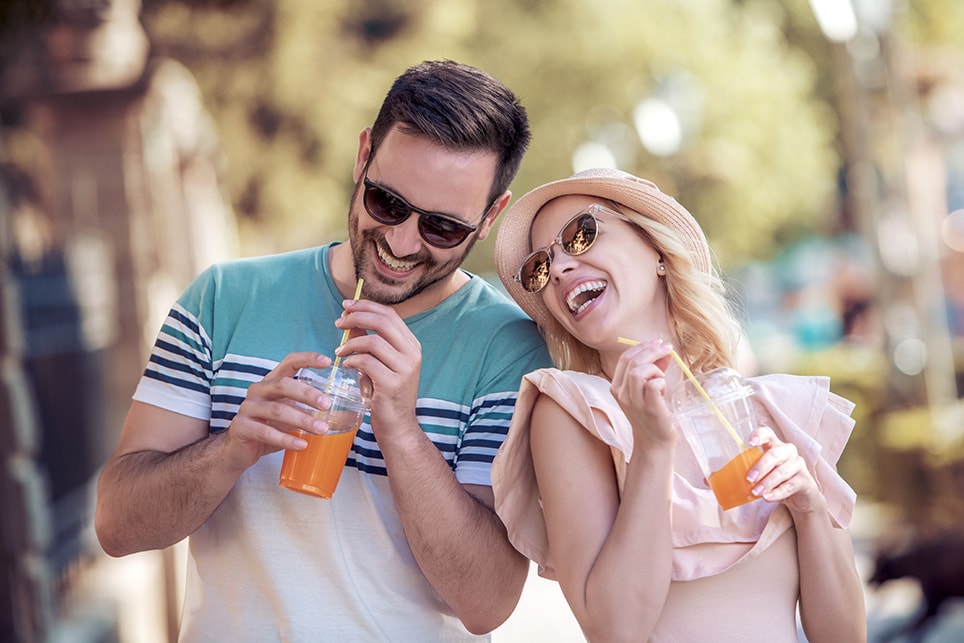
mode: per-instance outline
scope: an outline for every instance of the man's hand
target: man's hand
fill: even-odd
[[[399,436],[399,428],[416,426],[416,405],[421,364],[421,345],[395,311],[388,306],[365,300],[345,301],[346,313],[336,321],[336,326],[350,331],[350,339],[335,352],[344,358],[344,365],[354,368],[368,375],[373,384],[371,419],[372,428],[379,443]]]
[[[261,381],[250,385],[246,398],[226,432],[211,434],[208,422],[141,402],[134,402],[125,421],[117,448],[105,466],[99,481],[95,524],[99,539],[106,552],[115,556],[170,546],[194,532],[220,504],[246,469],[256,463],[261,456],[284,448],[305,448],[306,442],[295,434],[299,430],[322,434],[328,428],[310,412],[297,406],[294,402],[301,402],[315,408],[324,409],[331,405],[327,397],[309,385],[292,378],[301,367],[327,367],[332,359],[318,353],[294,353],[289,355]]]
[[[309,384],[293,379],[299,368],[325,368],[332,363],[332,359],[319,353],[303,352],[290,354],[260,381],[249,386],[245,400],[241,405],[227,432],[227,441],[224,448],[226,457],[238,466],[245,468],[252,466],[261,456],[283,449],[304,449],[308,443],[298,435],[299,430],[321,435],[329,429],[326,424],[309,411],[298,406],[294,402],[300,402],[318,410],[324,410],[330,407],[330,399]]]

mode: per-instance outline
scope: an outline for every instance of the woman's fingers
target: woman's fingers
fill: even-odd
[[[810,506],[820,494],[819,489],[806,464],[805,460],[799,453],[795,445],[781,441],[770,427],[760,426],[750,438],[750,445],[763,447],[764,453],[747,474],[747,478],[751,483],[755,483],[751,490],[753,494],[771,502],[787,502],[792,508],[805,509]]]

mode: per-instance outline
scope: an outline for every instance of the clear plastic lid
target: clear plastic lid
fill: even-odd
[[[753,391],[744,378],[735,370],[728,368],[718,368],[696,376],[706,393],[718,404],[724,404],[734,399],[745,397],[752,395]],[[706,399],[696,386],[688,379],[684,379],[674,390],[672,396],[672,407],[675,413],[684,414],[707,403]]]
[[[295,378],[311,383],[316,388],[330,394],[348,398],[360,398],[366,405],[370,403],[373,391],[372,383],[369,377],[358,370],[339,366],[331,377],[332,369],[318,369],[302,368],[296,373]]]

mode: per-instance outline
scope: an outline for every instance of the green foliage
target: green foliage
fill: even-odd
[[[299,247],[343,237],[358,133],[371,122],[390,81],[405,67],[428,58],[453,58],[478,66],[502,79],[522,97],[533,123],[534,143],[512,188],[517,197],[538,184],[571,174],[573,153],[584,141],[603,141],[618,153],[622,168],[653,179],[698,216],[724,266],[773,255],[776,237],[784,241],[833,225],[837,159],[835,121],[826,95],[828,71],[813,53],[823,44],[804,0],[704,1],[468,0],[333,0],[323,3],[277,0],[190,3],[153,1],[146,4],[143,19],[156,55],[174,56],[194,71],[219,129],[226,160],[225,187],[241,219],[243,252],[253,254]],[[641,146],[632,127],[634,106],[682,76],[699,94],[681,150],[669,158],[653,156]],[[483,272],[491,270],[491,238],[476,247],[468,268]]]
[[[930,47],[939,47],[954,50],[959,54],[964,53],[964,39],[960,30],[964,24],[964,4],[957,0],[913,0],[905,3],[897,3],[900,12],[906,14],[907,34],[916,44],[925,44]]]
[[[826,104],[814,96],[815,70],[810,60],[787,42],[782,30],[786,16],[776,3],[751,3],[739,6],[719,0],[696,3],[646,2],[592,3],[576,1],[507,6],[488,4],[492,19],[510,12],[503,24],[513,25],[513,34],[503,38],[496,62],[509,68],[502,77],[522,95],[534,122],[534,144],[515,185],[518,194],[537,184],[572,173],[572,152],[583,141],[615,135],[626,151],[620,167],[650,178],[685,204],[700,219],[723,265],[772,254],[775,234],[804,222],[804,230],[821,229],[830,220],[836,166],[833,121]],[[682,150],[670,159],[649,155],[636,140],[632,118],[635,105],[681,73],[692,80],[702,100],[697,120]]]

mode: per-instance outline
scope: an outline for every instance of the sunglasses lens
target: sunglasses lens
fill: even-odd
[[[540,250],[529,256],[523,263],[519,273],[519,279],[522,286],[526,291],[534,293],[538,292],[545,286],[549,279],[550,256],[546,250]]]
[[[581,255],[590,249],[597,236],[597,222],[593,215],[587,212],[567,223],[556,240],[567,255],[574,256]],[[549,282],[549,272],[552,258],[548,250],[538,250],[527,257],[520,269],[518,275],[518,281],[525,290],[532,293],[537,293]]]
[[[465,226],[446,219],[428,214],[422,214],[419,220],[419,227],[422,237],[429,243],[440,248],[450,248],[460,244],[472,230]]]
[[[379,222],[388,225],[396,225],[404,221],[409,215],[411,211],[405,203],[395,196],[376,186],[368,185],[365,190],[365,205],[370,215]]]
[[[571,256],[579,255],[587,252],[594,242],[597,234],[597,223],[594,217],[589,214],[584,214],[566,225],[560,236],[561,240],[561,245],[565,253]]]
[[[416,209],[401,198],[370,182],[365,178],[364,205],[369,214],[380,223],[392,226],[401,224],[415,211],[419,212],[418,227],[422,238],[428,243],[436,247],[444,249],[452,248],[462,243],[475,228],[444,217]]]

